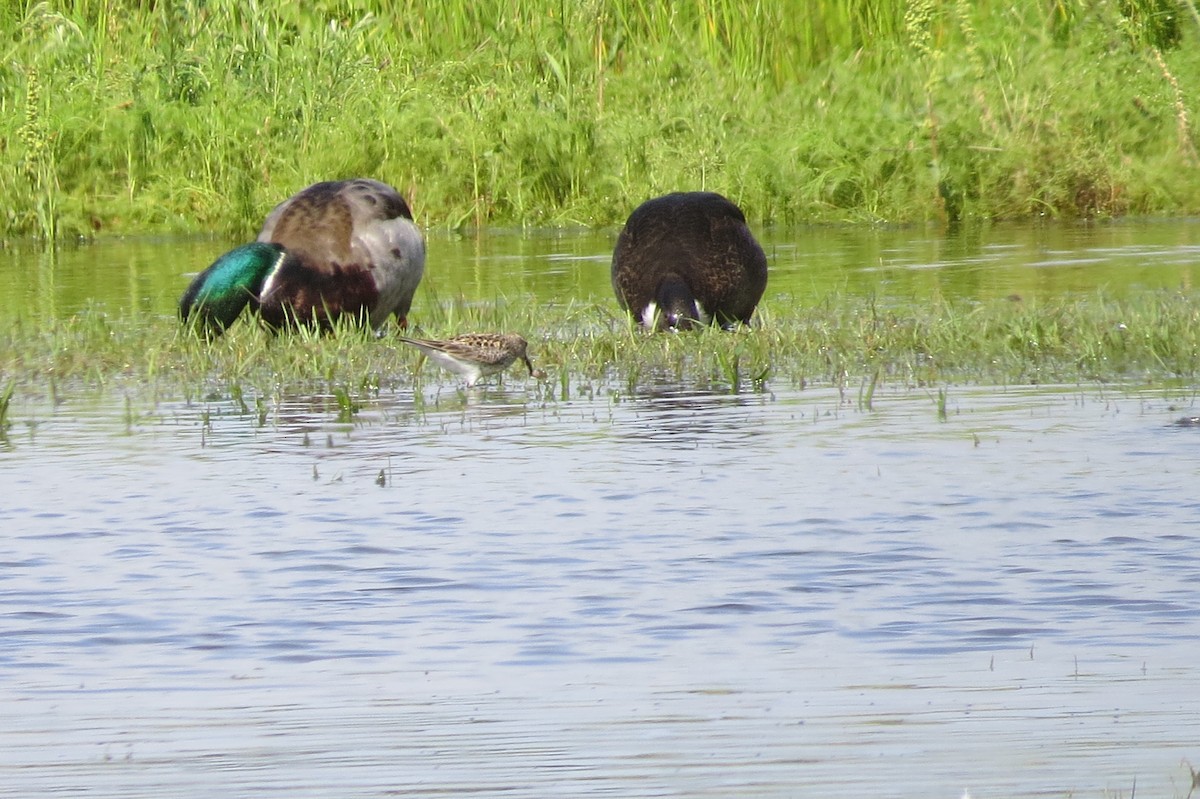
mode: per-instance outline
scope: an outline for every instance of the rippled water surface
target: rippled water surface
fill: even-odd
[[[468,394],[436,384],[384,392],[344,424],[321,397],[287,396],[263,419],[230,403],[160,403],[147,412],[109,395],[18,408],[0,457],[0,796],[210,797],[611,796],[1184,797],[1200,759],[1200,428],[1173,424],[1200,412],[1190,392],[1095,387],[949,387],[944,418],[934,390],[881,388],[869,410],[827,388],[736,395],[703,393],[681,385],[543,403],[515,376]],[[839,232],[821,246],[858,266],[806,276],[802,249],[784,240],[771,244],[781,266],[773,300],[823,291],[977,295],[1084,290],[1082,263],[1100,257],[1121,292],[1185,285],[1195,267],[1195,228],[1185,225],[1121,244],[1059,229],[1054,247],[984,239],[968,247],[980,263],[946,260],[943,240],[917,240],[898,251]],[[600,296],[608,290],[603,238],[579,234],[452,243],[462,261],[435,279],[441,295],[491,296],[498,263],[519,263],[527,285]],[[101,302],[168,313],[184,269],[160,267],[149,244],[146,271]],[[48,307],[20,313],[66,313],[83,302],[68,280]],[[83,270],[65,255],[57,270]]]

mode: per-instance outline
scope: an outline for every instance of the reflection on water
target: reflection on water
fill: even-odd
[[[0,727],[0,796],[432,796],[963,796],[1185,796],[1200,755],[1200,572],[1197,426],[1194,398],[1091,388],[950,388],[944,421],[933,394],[880,387],[868,413],[831,390],[718,395],[669,382],[628,395],[602,385],[564,402],[536,402],[531,385],[516,379],[467,393],[437,385],[383,389],[351,415],[327,394],[190,403],[98,397],[16,407],[0,450],[0,675],[6,723]],[[1191,285],[1200,259],[1200,225],[1185,222],[919,231],[824,228],[762,232],[773,270],[765,304],[817,301],[837,293],[880,298],[1054,296],[1103,288],[1116,295]],[[232,243],[209,239],[107,241],[48,254],[19,248],[0,251],[0,319],[62,317],[94,302],[115,312],[170,314],[186,280]],[[486,302],[499,295],[612,303],[608,275],[612,231],[430,237],[428,274],[414,306],[451,296]]]
[[[346,423],[326,397],[282,398],[265,418],[230,403],[163,403],[131,420],[122,401],[76,400],[51,408],[24,408],[1,459],[0,673],[6,722],[0,732],[0,795],[243,796],[615,795],[620,796],[1046,796],[1185,795],[1200,733],[1200,572],[1197,431],[1172,422],[1197,410],[1189,398],[1083,389],[952,389],[943,422],[932,395],[880,389],[869,413],[842,402],[835,390],[719,396],[676,387],[537,406],[517,382],[471,394],[384,392]]]
[[[843,294],[907,300],[940,296],[949,298],[1052,297],[1102,288],[1116,297],[1153,289],[1194,289],[1200,262],[1200,220],[1171,220],[1069,225],[969,227],[933,232],[919,228],[835,227],[761,230],[758,234],[770,261],[771,279],[762,307],[778,303],[814,303]],[[236,242],[208,237],[109,239],[48,253],[26,247],[0,249],[0,318],[67,316],[94,302],[112,311],[173,315],[179,297],[190,278]],[[437,231],[429,232],[427,273],[413,305],[418,316],[423,305],[459,296],[488,303],[498,296],[532,298],[543,303],[592,300],[615,305],[608,272],[616,231],[496,231],[465,238]]]

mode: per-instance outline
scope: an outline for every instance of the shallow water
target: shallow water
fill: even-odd
[[[764,310],[854,296],[907,301],[935,296],[983,300],[1016,295],[1031,299],[1104,290],[1113,296],[1158,289],[1192,289],[1200,284],[1200,219],[1188,220],[1149,220],[1071,225],[1009,225],[938,232],[917,228],[822,227],[760,230],[759,237],[769,257],[771,279],[762,306]],[[95,303],[113,312],[172,314],[190,278],[239,241],[207,237],[109,239],[47,253],[25,247],[0,249],[0,318],[67,316]],[[430,232],[427,272],[415,299],[412,317],[419,323],[423,304],[462,297],[489,302],[500,296],[542,303],[593,298],[612,303],[609,268],[616,231],[496,231],[475,238]]]
[[[19,409],[0,457],[0,698],[0,796],[630,796],[1186,796],[1200,753],[1199,429],[1171,424],[1200,411],[1190,393],[1087,387],[949,387],[944,421],[934,391],[880,388],[869,411],[826,388],[728,396],[675,385],[543,403],[515,372],[503,383],[467,393],[436,383],[384,391],[347,424],[319,397],[287,396],[261,420],[229,403],[160,403],[148,411],[107,395]],[[817,278],[799,253],[772,284],[775,299],[831,291],[899,296],[954,290],[967,297],[1088,289],[1076,272],[1104,251],[1109,275],[1132,273],[1117,293],[1183,285],[1195,267],[1195,227],[1185,225],[1121,245],[1058,229],[1052,245],[981,242],[968,249],[991,263],[945,261],[946,243],[918,239],[899,251],[829,230],[832,269]],[[490,298],[502,283],[492,265],[514,263],[530,290],[607,292],[602,236],[545,235],[456,242],[473,256],[437,279],[439,295]],[[179,283],[147,272],[104,303],[168,313]],[[848,267],[872,250],[895,252],[884,269]],[[49,314],[80,305],[65,283]]]

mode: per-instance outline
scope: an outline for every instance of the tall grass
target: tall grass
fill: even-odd
[[[746,0],[664,3],[647,0],[448,0],[319,0],[307,3],[219,0],[118,4],[108,0],[17,1],[0,7],[4,55],[0,63],[0,190],[9,201],[0,214],[0,235],[67,236],[110,231],[247,230],[281,197],[316,179],[366,174],[392,182],[410,197],[423,224],[616,224],[647,195],[680,188],[712,188],[735,196],[758,221],[967,219],[1198,211],[1194,108],[1200,91],[1200,22],[1177,0],[1133,0],[1117,4],[834,0],[798,7]]]

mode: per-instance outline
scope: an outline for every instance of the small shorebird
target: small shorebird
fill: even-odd
[[[618,238],[611,265],[612,284],[620,306],[636,317],[641,326],[651,329],[688,329],[698,325],[715,323],[726,327],[749,323],[767,284],[768,267],[765,254],[749,229],[742,211],[724,196],[709,192],[680,192],[648,200],[633,211]]]
[[[196,321],[209,336],[219,335],[234,323],[247,305],[272,329],[315,323],[324,329],[330,329],[338,317],[349,317],[378,329],[393,314],[402,328],[407,326],[407,315],[424,270],[426,244],[407,203],[393,187],[375,180],[356,179],[313,184],[276,206],[267,217],[256,241],[228,251],[195,277],[180,300],[180,315],[185,322]]]
[[[464,334],[443,340],[418,339],[403,337],[399,339],[418,348],[428,357],[451,372],[467,378],[467,387],[473,387],[481,378],[502,372],[518,359],[525,363],[531,377],[544,377],[544,372],[534,368],[527,355],[527,341],[517,334],[475,334]]]

